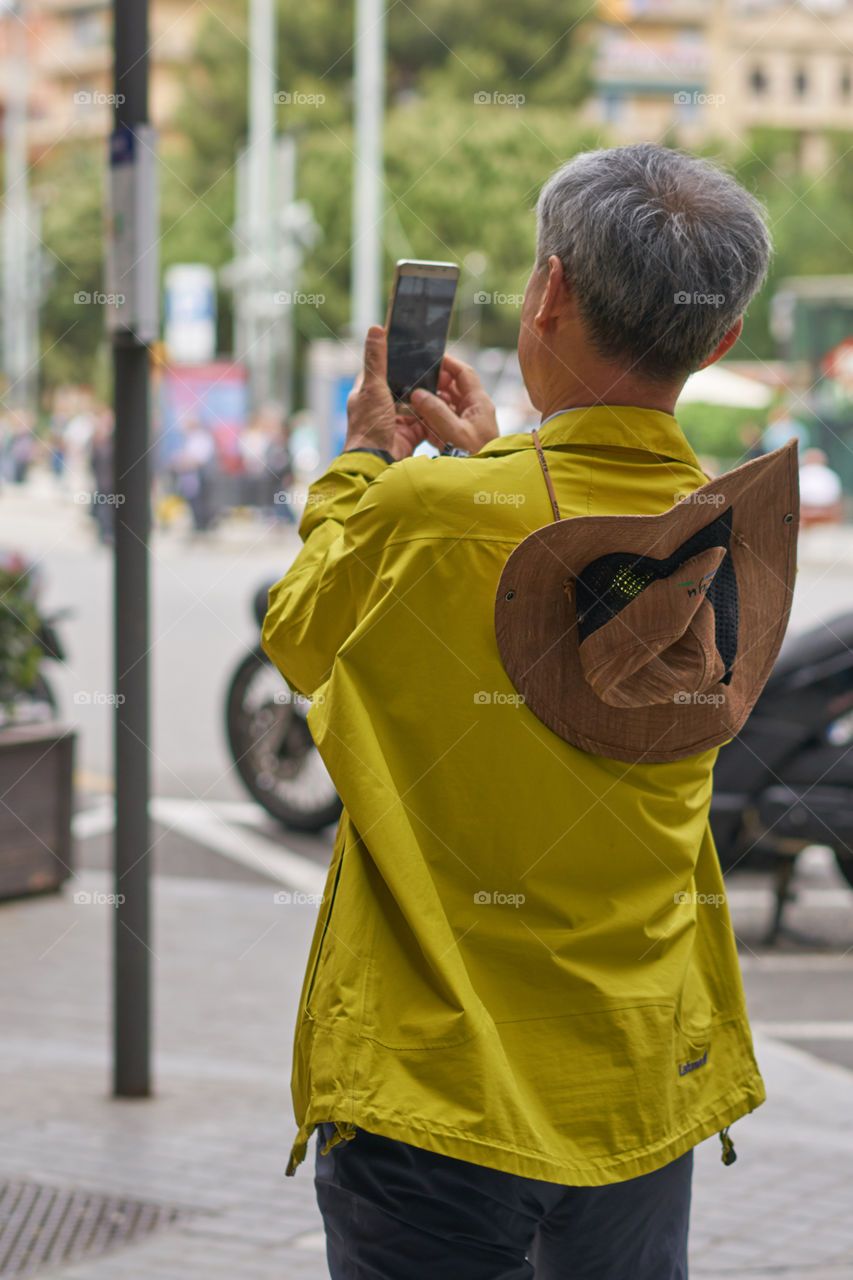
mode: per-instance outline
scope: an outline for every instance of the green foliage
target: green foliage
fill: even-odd
[[[42,620],[33,598],[32,583],[28,567],[17,557],[11,557],[0,563],[0,721],[14,718],[15,703],[21,694],[32,690],[37,680],[42,651],[37,639]]]
[[[712,458],[723,469],[729,469],[744,461],[745,447],[741,434],[746,427],[757,426],[762,432],[766,425],[766,411],[729,406],[693,402],[676,405],[675,415],[691,446],[699,458]]]
[[[40,317],[41,358],[40,375],[43,387],[91,381],[98,348],[104,344],[105,324],[103,305],[78,300],[83,295],[92,295],[103,290],[103,208],[105,147],[90,145],[56,147],[39,167],[33,193],[43,202],[42,238],[49,275]]]
[[[522,293],[535,245],[533,207],[542,180],[580,148],[609,144],[600,131],[582,128],[576,109],[588,91],[591,48],[582,0],[530,0],[522,9],[512,0],[428,0],[390,7],[387,18],[386,212],[383,224],[386,292],[396,257],[445,257],[461,262],[474,249],[488,260],[481,279],[463,276],[461,325],[472,322],[474,289],[511,298]],[[276,127],[298,137],[297,196],[309,200],[323,235],[304,262],[300,289],[325,295],[323,307],[304,306],[296,314],[300,351],[306,340],[343,333],[349,317],[352,147],[353,0],[279,0],[278,86],[287,93],[323,94],[320,105],[290,102],[278,105]],[[173,132],[161,148],[161,265],[198,260],[219,270],[234,257],[235,161],[247,134],[248,7],[243,0],[211,0],[200,26]],[[840,131],[826,135],[832,156],[824,174],[803,174],[796,131],[761,129],[738,150],[727,140],[709,142],[702,151],[728,161],[733,173],[767,204],[776,249],[768,281],[749,309],[736,356],[768,359],[777,355],[768,322],[770,300],[780,279],[791,275],[853,272],[853,169],[847,160],[853,133]],[[38,180],[46,192],[43,240],[55,258],[50,290],[42,311],[42,382],[108,380],[101,308],[74,304],[74,293],[102,290],[102,206],[104,147],[56,148],[39,167]],[[512,301],[486,303],[477,312],[483,344],[512,345],[517,337],[518,306]],[[231,296],[223,287],[219,296],[221,345],[229,344]],[[524,96],[520,106],[474,100],[481,93]]]

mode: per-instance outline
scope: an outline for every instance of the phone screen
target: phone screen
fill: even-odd
[[[414,388],[425,388],[433,393],[437,391],[439,375],[457,283],[456,279],[434,276],[399,274],[388,329],[388,382],[395,400],[407,400]]]

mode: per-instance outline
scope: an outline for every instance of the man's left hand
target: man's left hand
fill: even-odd
[[[386,449],[397,459],[410,456],[419,443],[426,438],[424,426],[418,419],[401,413],[396,405],[387,381],[387,336],[384,327],[374,325],[369,328],[365,339],[364,366],[347,398],[348,429],[344,449],[360,447]]]

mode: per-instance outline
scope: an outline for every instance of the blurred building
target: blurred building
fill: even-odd
[[[597,9],[595,87],[586,109],[587,119],[607,126],[622,141],[668,138],[688,147],[708,138],[740,141],[755,127],[791,128],[798,136],[802,164],[813,169],[824,163],[824,130],[853,128],[853,0],[600,0]]]
[[[6,99],[16,84],[11,61],[20,56],[22,42],[27,54],[29,120],[28,140],[31,159],[64,142],[105,138],[113,124],[112,11],[110,0],[19,0],[12,6],[5,0],[5,9],[0,5],[0,109],[5,113]],[[207,10],[205,5],[187,4],[185,0],[150,0],[150,113],[153,123],[168,136],[181,94],[180,70],[191,58],[199,22]]]

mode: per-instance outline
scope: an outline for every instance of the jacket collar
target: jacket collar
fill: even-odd
[[[598,405],[559,413],[548,420],[539,430],[540,441],[544,447],[574,446],[581,445],[639,450],[668,459],[687,463],[702,472],[701,466],[674,416],[664,412],[633,406]],[[525,447],[534,448],[530,434],[519,433],[491,441],[482,452],[512,452]]]

